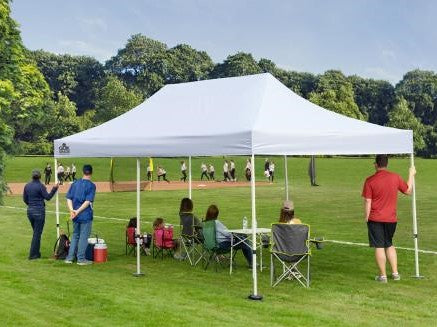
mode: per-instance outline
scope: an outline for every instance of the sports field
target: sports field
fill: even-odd
[[[28,262],[27,253],[31,235],[22,200],[18,195],[5,197],[5,207],[0,207],[0,319],[3,325],[49,326],[59,324],[75,326],[91,325],[96,326],[173,326],[285,326],[295,324],[307,326],[321,325],[332,326],[433,326],[437,320],[437,254],[421,254],[421,272],[426,278],[422,280],[412,279],[414,258],[412,251],[398,250],[401,281],[381,285],[372,280],[376,272],[371,249],[365,247],[327,243],[324,249],[313,251],[311,289],[305,289],[289,280],[272,289],[269,285],[269,270],[259,273],[259,289],[264,298],[263,302],[251,302],[245,299],[251,291],[251,273],[246,267],[241,253],[237,254],[238,267],[231,277],[226,270],[206,270],[167,258],[163,260],[142,257],[143,278],[135,278],[130,275],[135,271],[135,257],[124,255],[124,229],[127,219],[135,215],[135,193],[102,193],[96,195],[94,232],[107,241],[109,249],[109,263],[84,267],[68,265],[49,259],[55,239],[55,222],[53,212],[48,213],[42,243],[43,260]],[[365,177],[373,173],[372,159],[330,158],[317,159],[318,188],[310,188],[307,174],[308,158],[291,158],[288,163],[291,195],[295,203],[297,216],[310,225],[313,236],[323,236],[328,239],[363,243],[367,242],[367,232],[362,216],[361,188]],[[420,243],[422,249],[437,251],[436,194],[435,190],[437,161],[417,159],[417,197]],[[220,209],[220,219],[230,228],[240,228],[243,215],[250,217],[250,189],[245,186],[227,189],[193,190],[193,198],[196,214],[201,217],[209,204],[216,203]],[[143,192],[141,198],[143,226],[150,232],[150,223],[156,216],[164,216],[168,222],[178,224],[178,201],[188,193],[184,190]],[[257,211],[259,227],[267,227],[277,219],[284,192],[282,159],[275,157],[278,182],[273,186],[257,187]],[[45,166],[46,158],[17,158],[7,161],[7,181],[12,182],[26,181],[32,168]],[[395,245],[412,248],[410,198],[400,196],[398,213],[400,220],[395,240]],[[117,174],[121,180],[133,179],[135,175],[135,164],[133,159],[120,159]],[[106,180],[109,173],[109,160],[93,159],[96,180]],[[409,159],[392,159],[388,168],[406,177]],[[166,167],[171,180],[178,177],[179,165],[176,159],[160,160]],[[218,176],[221,171],[221,158],[207,159],[215,164]],[[241,177],[245,158],[239,158],[236,162]],[[257,175],[262,179],[262,157],[257,162]],[[202,158],[193,161],[199,172]],[[53,211],[55,202],[48,202],[47,211]],[[86,160],[75,161],[78,168]],[[264,253],[264,261],[269,262],[268,254]],[[65,212],[65,205],[63,200],[60,207]]]

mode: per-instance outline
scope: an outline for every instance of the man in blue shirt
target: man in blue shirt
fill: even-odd
[[[46,187],[40,182],[41,174],[39,170],[32,170],[32,181],[26,184],[23,193],[23,200],[28,207],[27,211],[27,215],[33,230],[33,235],[29,255],[29,260],[37,259],[41,257],[40,248],[40,243],[45,221],[45,200],[50,200],[54,195],[58,189],[58,185],[55,185],[52,189],[50,193],[48,193]]]
[[[92,165],[83,165],[83,177],[72,184],[66,196],[67,200],[67,205],[69,209],[74,228],[69,251],[65,263],[71,264],[74,259],[75,253],[77,253],[77,265],[85,265],[92,264],[92,261],[85,260],[85,253],[88,243],[88,238],[91,232],[93,216],[93,205],[96,189],[95,183],[91,182],[92,170]]]

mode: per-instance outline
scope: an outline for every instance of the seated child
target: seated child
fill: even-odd
[[[154,222],[153,223],[154,235],[156,235],[156,231],[159,230],[163,230],[162,237],[163,237],[162,242],[159,242],[158,244],[162,244],[165,248],[172,249],[176,252],[178,250],[179,246],[179,240],[173,238],[173,226],[171,225],[166,224],[163,218],[156,218]],[[155,240],[155,245],[157,242]]]

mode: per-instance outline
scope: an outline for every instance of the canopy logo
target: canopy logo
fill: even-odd
[[[59,154],[68,154],[70,153],[70,149],[69,146],[66,145],[66,143],[62,143],[62,144],[63,145],[59,146],[58,150],[59,148]]]

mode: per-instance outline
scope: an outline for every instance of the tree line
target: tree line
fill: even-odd
[[[53,140],[94,126],[113,118],[134,107],[149,97],[166,84],[245,75],[266,72],[271,73],[290,89],[310,101],[330,110],[355,118],[382,125],[414,130],[414,143],[417,154],[428,157],[437,156],[437,74],[431,71],[415,70],[406,73],[401,81],[394,86],[387,81],[361,77],[356,75],[348,76],[337,70],[329,70],[322,74],[286,70],[276,66],[271,60],[263,58],[257,61],[250,53],[239,52],[229,56],[222,62],[215,64],[206,52],[197,50],[183,43],[170,48],[164,43],[140,34],[132,35],[118,52],[104,64],[92,57],[50,53],[43,50],[31,51],[25,48],[22,42],[18,25],[10,16],[10,0],[0,0],[0,157],[6,152],[14,154],[51,154]],[[0,177],[3,168],[0,158]]]

